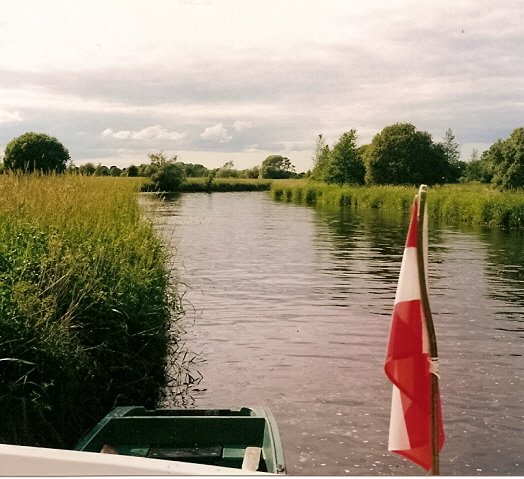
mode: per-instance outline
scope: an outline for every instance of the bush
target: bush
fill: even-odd
[[[149,157],[152,163],[146,167],[143,173],[146,176],[150,178],[151,184],[146,187],[146,189],[165,192],[175,192],[180,191],[182,184],[185,182],[186,178],[185,170],[183,164],[177,162],[177,157],[175,156],[169,159],[161,152],[157,154],[150,154]]]

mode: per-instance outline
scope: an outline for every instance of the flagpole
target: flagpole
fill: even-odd
[[[435,331],[429,301],[426,278],[425,253],[427,249],[424,226],[426,205],[426,195],[427,189],[426,185],[421,185],[418,193],[419,202],[417,228],[417,260],[419,275],[421,302],[427,329],[429,344],[430,361],[438,361],[438,352]],[[432,367],[431,374],[431,437],[432,459],[432,475],[439,475],[438,425],[438,409],[437,405],[438,393],[438,376]]]

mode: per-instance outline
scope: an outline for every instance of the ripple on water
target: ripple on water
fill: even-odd
[[[284,444],[289,473],[308,475],[421,475],[422,469],[387,451],[391,386],[383,374],[383,361],[406,230],[406,219],[374,211],[298,207],[274,202],[264,193],[189,194],[163,206],[162,229],[177,248],[174,260],[183,281],[189,285],[185,297],[191,304],[187,341],[205,360],[200,370],[204,377],[195,398],[197,406],[268,405],[276,416]],[[441,456],[442,475],[524,475],[524,460],[522,456],[524,368],[521,322],[524,305],[524,253],[521,235],[479,228],[432,225],[430,232],[430,294],[438,337],[442,377],[441,388],[447,442]]]

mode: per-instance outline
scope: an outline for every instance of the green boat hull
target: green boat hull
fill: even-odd
[[[282,445],[275,419],[269,410],[263,407],[243,408],[238,410],[218,409],[169,409],[147,410],[142,407],[121,407],[115,409],[100,421],[82,440],[75,449],[80,451],[101,452],[103,448],[122,455],[137,456],[213,465],[240,469],[245,463],[246,451],[260,451],[260,459],[255,467],[260,472],[285,474],[286,471]]]

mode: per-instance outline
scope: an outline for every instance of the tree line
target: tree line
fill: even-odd
[[[265,178],[298,178],[304,174],[297,174],[289,159],[280,155],[272,155],[265,159],[260,166],[242,170],[235,169],[232,161],[226,162],[221,168],[209,169],[200,164],[185,163],[178,161],[177,155],[168,157],[163,152],[148,154],[150,162],[139,165],[132,165],[121,169],[114,165],[109,167],[89,162],[79,166],[74,165],[67,149],[54,137],[40,133],[29,132],[14,139],[6,146],[0,173],[7,171],[14,171],[27,173],[38,171],[45,173],[60,173],[79,174],[87,176],[138,177],[149,178],[149,182],[143,189],[161,191],[178,191],[188,177],[206,177],[211,181],[215,178],[244,178],[248,179]]]
[[[313,160],[314,168],[306,173],[297,173],[289,158],[279,155],[270,155],[258,166],[242,170],[235,169],[231,160],[219,168],[209,169],[200,164],[178,162],[177,154],[168,158],[163,152],[148,155],[151,162],[122,168],[87,163],[78,167],[72,163],[68,150],[55,138],[47,135],[29,132],[13,140],[6,146],[2,169],[29,172],[37,170],[45,173],[54,172],[61,173],[66,172],[86,175],[107,176],[148,177],[151,181],[151,189],[175,192],[187,177],[228,178],[262,178],[271,179],[304,177],[328,183],[356,185],[406,185],[480,182],[493,184],[496,188],[513,190],[524,188],[524,127],[515,129],[507,140],[499,139],[479,157],[478,151],[474,149],[469,162],[461,161],[459,147],[451,129],[447,130],[442,142],[435,142],[428,132],[418,130],[411,123],[396,123],[386,127],[372,138],[372,142],[358,147],[356,130],[352,129],[342,134],[333,148],[326,144],[323,134],[318,136]]]
[[[415,126],[409,123],[398,123],[386,127],[379,133],[374,136],[371,143],[361,146],[357,146],[357,131],[353,129],[342,134],[336,144],[331,148],[326,143],[322,135],[318,136],[314,157],[314,167],[308,176],[313,179],[328,183],[362,185],[402,185],[462,183],[476,182],[489,183],[500,189],[522,189],[524,185],[524,128],[516,128],[507,140],[500,139],[478,158],[478,150],[473,150],[469,163],[460,159],[460,151],[451,129],[447,130],[442,142],[434,142],[431,135],[427,132],[417,130]]]

